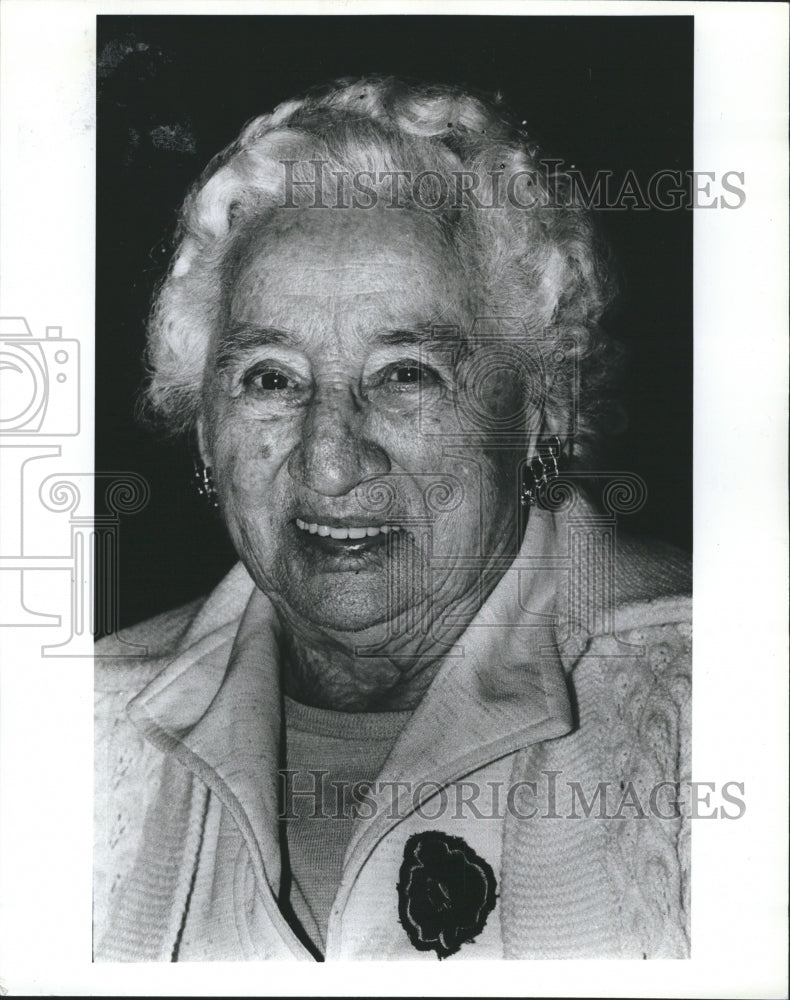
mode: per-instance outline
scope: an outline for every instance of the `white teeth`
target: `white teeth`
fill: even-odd
[[[301,530],[324,537],[328,536],[337,539],[361,539],[365,537],[373,537],[381,533],[386,534],[390,532],[396,532],[401,530],[399,526],[392,525],[340,528],[314,523],[309,523],[297,518],[296,523]]]

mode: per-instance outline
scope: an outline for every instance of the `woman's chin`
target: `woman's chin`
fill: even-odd
[[[300,621],[329,630],[359,632],[368,629],[386,630],[419,596],[413,592],[415,581],[412,539],[382,536],[359,539],[337,539],[300,533],[289,538],[276,561],[276,598],[266,586],[261,587],[288,616],[297,628]]]
[[[295,588],[283,595],[289,619],[293,622],[296,629],[306,626],[336,632],[370,632],[373,644],[385,640],[392,631],[391,623],[399,617],[403,609],[394,605],[385,579],[379,586],[371,585],[370,574],[357,574],[353,579],[345,580],[341,574],[335,574],[332,578],[312,579],[307,586]]]

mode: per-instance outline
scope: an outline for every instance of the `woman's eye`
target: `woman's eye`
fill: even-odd
[[[403,363],[395,366],[390,370],[387,381],[401,386],[416,385],[423,386],[436,384],[439,376],[431,369],[417,363]]]
[[[310,376],[268,359],[252,365],[242,373],[237,385],[237,395],[241,396],[252,406],[267,414],[281,413],[303,405],[310,396]]]
[[[253,371],[247,374],[244,380],[246,385],[260,390],[269,391],[282,391],[295,388],[294,380],[280,371],[268,369],[263,371]]]

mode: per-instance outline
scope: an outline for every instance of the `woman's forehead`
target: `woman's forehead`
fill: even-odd
[[[239,254],[229,290],[231,319],[281,324],[289,319],[298,320],[302,312],[317,313],[324,317],[331,313],[381,314],[414,315],[415,321],[437,321],[451,313],[466,312],[469,293],[465,266],[452,246],[444,239],[435,221],[419,211],[374,209],[321,210],[312,208],[277,212],[277,217],[253,228]]]
[[[328,254],[344,259],[374,262],[391,257],[403,266],[412,258],[424,265],[427,258],[435,258],[437,265],[446,265],[457,253],[445,238],[439,220],[426,211],[415,209],[374,207],[370,209],[356,208],[320,208],[311,206],[300,208],[277,208],[247,226],[241,252],[242,265],[256,259],[296,259],[306,263]]]

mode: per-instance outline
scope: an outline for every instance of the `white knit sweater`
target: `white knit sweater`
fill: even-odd
[[[493,812],[490,790],[499,782],[502,802],[513,788],[512,800],[493,819],[406,808],[393,820],[381,814],[354,830],[329,928],[326,958],[434,958],[433,952],[415,951],[398,919],[396,886],[405,843],[411,834],[432,829],[463,838],[496,873],[498,899],[482,933],[455,958],[686,957],[688,952],[689,835],[681,791],[690,778],[690,612],[688,560],[674,549],[621,542],[612,582],[596,555],[586,557],[584,598],[605,609],[607,586],[616,583],[615,614],[589,614],[593,629],[580,620],[572,586],[579,572],[564,569],[565,524],[538,514],[522,552],[461,640],[464,655],[448,658],[383,768],[380,778],[432,782],[450,795],[466,782],[484,790],[477,807]],[[148,646],[148,656],[128,658],[119,639],[104,640],[97,650],[95,914],[96,959],[175,961],[195,885],[197,866],[210,808],[228,809],[246,847],[226,936],[207,947],[205,957],[311,959],[276,905],[281,872],[275,794],[259,774],[276,771],[280,712],[276,659],[260,670],[272,610],[239,564],[209,597],[125,632],[123,639]],[[682,807],[670,810],[667,798],[649,799],[660,782],[679,783]]]

